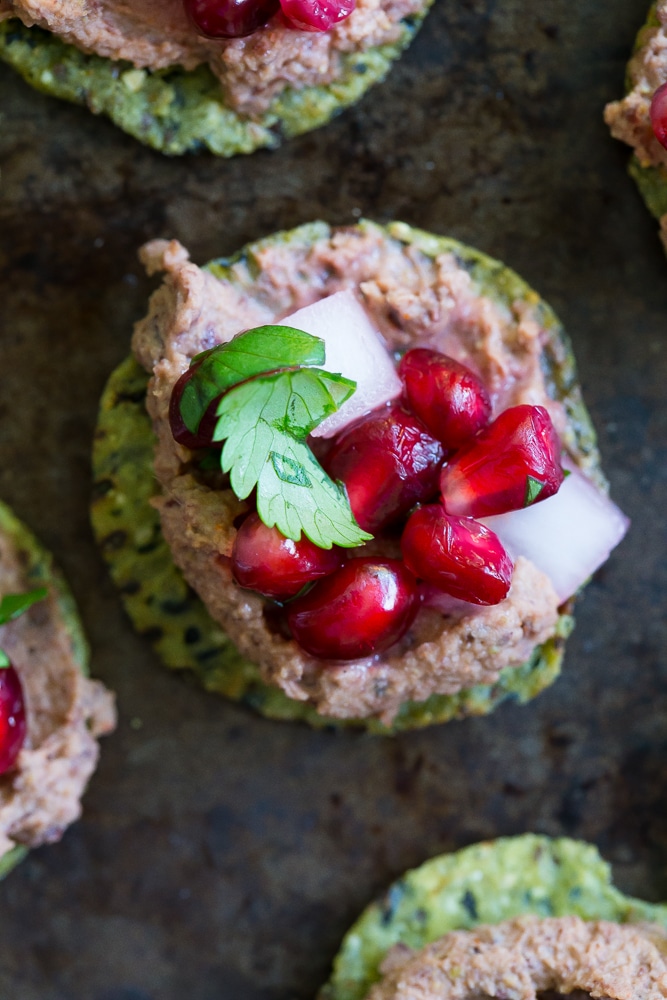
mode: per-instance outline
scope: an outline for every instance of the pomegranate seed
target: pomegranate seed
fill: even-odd
[[[650,119],[654,134],[663,147],[667,148],[667,82],[656,90],[651,101],[650,110]]]
[[[301,30],[313,32],[323,32],[330,29],[350,15],[355,7],[355,0],[279,0],[285,20],[290,27]]]
[[[479,605],[496,605],[507,596],[511,582],[513,563],[497,536],[483,525],[471,519],[447,515],[441,506],[436,504],[418,508],[408,519],[401,541],[405,563],[414,575],[457,599]]]
[[[398,403],[374,412],[340,434],[324,463],[326,470],[333,478],[344,482],[355,519],[364,530],[374,532],[404,514],[418,501],[431,499],[437,491],[438,475],[445,453],[441,444],[431,436],[421,422]]]
[[[448,449],[457,449],[488,424],[491,416],[491,402],[483,383],[471,370],[449,357],[436,351],[424,348],[418,348],[406,352],[399,366],[399,371],[410,407],[431,433]]]
[[[400,560],[377,560],[371,557],[353,558],[335,573],[315,585],[312,590],[289,606],[288,623],[295,641],[307,652],[322,659],[352,660],[385,650],[402,636],[413,620],[418,608],[416,581]]]
[[[196,433],[191,432],[184,423],[180,410],[180,403],[185,387],[200,365],[194,364],[182,374],[173,387],[169,405],[169,419],[171,431],[174,438],[178,443],[192,450],[203,448],[211,445],[216,422],[216,407],[221,397],[216,398],[209,406],[201,421]]]
[[[288,599],[298,593],[307,583],[332,573],[341,566],[343,559],[341,550],[334,547],[329,550],[321,549],[304,536],[297,542],[287,539],[276,527],[267,527],[260,519],[257,513],[251,513],[242,524],[235,539],[231,560],[232,575],[239,585],[278,600]]]
[[[184,0],[185,10],[198,32],[210,38],[228,38],[243,37],[251,34],[264,25],[280,8],[279,0]]]
[[[443,468],[440,483],[444,507],[448,513],[462,516],[483,517],[517,510],[554,495],[564,479],[560,461],[560,444],[547,410],[540,406],[520,405],[504,411]]]
[[[26,723],[23,691],[20,679],[14,667],[10,665],[0,670],[0,774],[4,773],[12,767],[24,742],[27,728]]]

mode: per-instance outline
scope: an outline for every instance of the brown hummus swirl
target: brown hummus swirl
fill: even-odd
[[[84,676],[74,654],[72,639],[54,591],[50,590],[47,599],[34,605],[22,616],[0,628],[0,647],[6,651],[21,678],[26,704],[27,736],[14,768],[0,777],[0,858],[17,845],[32,847],[58,840],[67,826],[79,817],[81,810],[80,800],[99,757],[98,737],[113,730],[116,719],[113,695],[100,683]],[[25,592],[35,586],[26,580],[24,560],[10,537],[0,534],[0,595]]]
[[[395,42],[401,34],[401,20],[424,9],[423,0],[357,0],[357,7],[350,16],[330,31],[314,33],[294,30],[287,27],[278,13],[266,26],[247,38],[210,40],[199,35],[186,16],[182,0],[0,0],[0,21],[17,16],[25,25],[42,27],[83,51],[115,60],[127,60],[136,67],[157,70],[178,66],[191,70],[206,64],[220,80],[227,102],[232,109],[248,116],[259,115],[265,111],[273,98],[287,87],[299,88],[332,83],[340,75],[340,57],[346,53],[363,52],[373,47]]]
[[[548,396],[540,363],[542,345],[547,335],[524,303],[511,311],[476,292],[468,272],[448,253],[434,259],[370,226],[339,230],[304,247],[268,241],[254,255],[252,274],[243,260],[234,266],[235,282],[218,279],[189,262],[186,251],[177,242],[156,241],[145,246],[141,255],[149,271],[166,271],[164,285],[152,296],[148,316],[136,325],[133,347],[138,360],[151,374],[147,404],[157,436],[155,471],[163,492],[156,500],[164,534],[179,568],[243,655],[259,665],[266,682],[279,686],[290,698],[311,702],[321,714],[342,718],[378,717],[389,724],[402,703],[494,682],[503,668],[523,663],[537,646],[556,632],[558,598],[548,578],[525,558],[517,561],[509,598],[495,607],[470,609],[449,615],[423,607],[405,637],[384,654],[346,664],[323,663],[306,654],[272,622],[269,602],[233,583],[228,562],[236,532],[234,522],[248,508],[228,488],[214,489],[193,468],[190,452],[175,443],[167,420],[171,389],[195,354],[243,330],[279,319],[300,307],[348,286],[354,289],[393,350],[417,344],[433,346],[470,365],[483,376],[497,410],[525,401],[546,406],[561,431],[566,423],[561,405]]]
[[[622,1000],[657,1000],[667,997],[667,937],[661,928],[651,925],[620,925],[603,921],[585,922],[577,916],[556,918],[523,917],[492,926],[481,926],[471,931],[452,932],[417,953],[400,945],[389,951],[382,967],[384,978],[370,990],[366,1000],[478,1000],[485,996],[508,1000],[535,1000],[541,991],[554,991],[565,996],[582,990],[584,995]]]

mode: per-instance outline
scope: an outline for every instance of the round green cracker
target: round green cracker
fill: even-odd
[[[433,0],[423,0],[421,11],[400,22],[400,35],[394,43],[374,47],[362,53],[342,53],[340,74],[332,84],[307,86],[301,89],[287,88],[273,99],[267,111],[255,119],[244,116],[228,107],[219,81],[206,65],[189,72],[180,67],[154,72],[134,68],[132,64],[85,53],[38,27],[27,28],[16,18],[0,23],[0,58],[15,68],[30,85],[45,93],[89,108],[93,113],[106,115],[118,126],[143,143],[166,154],[175,155],[206,149],[223,157],[279,146],[283,138],[295,136],[323,125],[343,109],[356,102],[375,83],[381,81],[415,35]]]
[[[380,900],[368,906],[346,935],[334,961],[332,975],[318,995],[318,1000],[364,1000],[371,985],[380,979],[379,967],[388,950],[399,941],[417,950],[453,930],[469,929],[479,924],[493,924],[523,915],[546,917],[578,916],[586,920],[608,920],[618,923],[655,922],[667,927],[667,905],[652,904],[623,895],[612,883],[611,869],[594,846],[570,839],[527,834],[478,844],[429,860],[394,883]]]
[[[565,641],[573,625],[568,606],[562,610],[556,635],[537,648],[524,665],[504,669],[494,685],[479,685],[452,695],[434,695],[423,702],[404,703],[390,728],[376,719],[342,720],[320,716],[311,705],[288,698],[280,689],[263,683],[259,668],[242,657],[208,613],[172,562],[170,551],[161,534],[159,517],[149,501],[158,488],[152,473],[154,438],[144,404],[148,376],[131,357],[113,372],[102,397],[93,453],[94,489],[92,520],[94,531],[133,625],[150,640],[164,663],[170,668],[192,670],[207,689],[252,707],[270,718],[305,721],[314,726],[358,726],[376,733],[389,734],[473,715],[487,714],[508,697],[524,703],[555,681],[560,671]],[[381,233],[384,239],[415,247],[430,258],[449,252],[468,270],[479,293],[490,296],[508,311],[519,301],[530,306],[537,321],[550,333],[543,357],[550,394],[564,403],[569,419],[567,446],[585,470],[604,487],[593,428],[581,399],[571,348],[556,314],[515,273],[501,263],[454,240],[435,236],[396,222],[383,227],[364,221],[358,227]],[[248,245],[232,258],[215,260],[206,266],[216,276],[242,287],[246,296],[251,296],[262,249],[274,241],[301,251],[332,234],[326,223],[311,223]]]
[[[86,677],[89,672],[89,649],[73,596],[63,576],[54,564],[52,556],[21,521],[17,518],[9,507],[0,501],[0,533],[9,539],[18,553],[25,568],[25,590],[32,590],[47,586],[55,595],[59,614],[70,641],[73,660]],[[18,845],[0,857],[0,878],[4,877],[28,852],[28,848]]]

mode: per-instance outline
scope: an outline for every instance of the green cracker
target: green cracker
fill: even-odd
[[[273,99],[267,111],[256,119],[241,115],[227,106],[220,83],[206,65],[189,72],[179,67],[158,71],[137,70],[132,64],[85,53],[38,27],[28,28],[14,19],[0,23],[0,58],[15,68],[29,84],[42,92],[87,107],[96,114],[106,114],[118,126],[143,143],[171,156],[205,149],[224,157],[279,146],[283,138],[295,136],[323,125],[343,109],[359,100],[368,88],[385,77],[393,63],[414,37],[433,0],[424,0],[421,12],[402,21],[399,38],[393,43],[374,47],[363,53],[342,54],[340,75],[332,84],[285,90]]]
[[[51,555],[19,519],[13,513],[8,506],[0,501],[0,533],[9,538],[13,546],[19,553],[25,567],[26,583],[26,591],[45,586],[49,587],[55,594],[61,619],[70,639],[73,659],[84,675],[88,676],[89,668],[89,650],[74,599],[61,573],[55,566]],[[0,878],[4,877],[28,852],[27,847],[17,846],[0,857]]]
[[[271,718],[305,721],[314,726],[361,726],[374,733],[389,734],[472,715],[485,715],[509,697],[525,703],[558,678],[565,641],[574,623],[567,610],[560,617],[557,635],[535,649],[530,659],[518,668],[506,668],[494,685],[479,685],[452,695],[433,695],[425,701],[404,703],[390,728],[376,719],[344,721],[322,717],[313,707],[287,697],[281,690],[263,683],[258,667],[243,658],[212,619],[172,562],[170,551],[162,536],[158,514],[148,503],[157,488],[152,473],[154,438],[144,404],[148,376],[131,357],[112,373],[102,398],[93,454],[94,496],[92,507],[93,529],[133,625],[150,640],[167,667],[192,670],[206,688],[251,707]],[[364,221],[359,227],[381,232],[384,239],[414,246],[430,257],[449,251],[469,272],[479,292],[492,296],[507,308],[519,300],[528,303],[550,336],[543,358],[551,395],[563,401],[569,417],[568,445],[586,470],[604,487],[593,428],[581,399],[571,348],[562,327],[552,310],[512,271],[495,260],[452,239],[434,236],[397,222],[381,228]],[[212,261],[207,268],[218,277],[243,285],[244,295],[252,295],[253,277],[259,265],[256,253],[275,240],[289,247],[306,248],[332,233],[326,223],[312,223],[249,245],[231,259]],[[231,270],[241,262],[246,268]]]
[[[657,166],[642,166],[637,156],[633,154],[628,168],[630,175],[636,183],[643,199],[652,215],[658,220],[667,213],[667,168],[661,165]],[[660,25],[656,12],[655,3],[650,8],[647,21],[638,32],[633,49],[635,53],[645,45],[647,32]],[[626,93],[632,89],[632,84],[628,76],[626,83]]]
[[[417,950],[451,931],[495,923],[528,914],[544,917],[578,916],[586,920],[606,920],[618,923],[655,922],[667,927],[667,905],[650,904],[624,895],[612,885],[610,868],[592,845],[566,838],[552,839],[545,836],[527,834],[478,844],[430,860],[395,882],[380,900],[370,905],[349,930],[335,959],[331,977],[318,995],[318,1000],[362,1000],[380,976],[379,967],[387,951],[399,941]]]

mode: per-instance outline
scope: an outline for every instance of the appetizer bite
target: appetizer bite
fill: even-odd
[[[612,885],[610,869],[593,846],[565,838],[555,839],[529,834],[475,845],[428,861],[396,882],[379,901],[369,906],[349,931],[334,962],[332,977],[318,995],[318,1000],[439,1000],[450,998],[510,997],[516,1000],[534,1000],[541,996],[590,996],[626,1000],[657,1000],[667,997],[667,906],[651,904],[625,896]]]
[[[0,0],[0,57],[12,65],[37,89],[108,115],[122,129],[153,148],[172,155],[205,148],[223,157],[279,145],[282,139],[322,125],[343,108],[355,102],[375,82],[382,79],[416,32],[432,0],[161,0],[136,0],[131,5],[120,0],[102,0],[90,6],[81,0],[64,0],[57,4],[36,0]]]
[[[177,242],[154,241],[141,250],[148,271],[167,274],[133,336],[134,356],[113,374],[103,398],[94,454],[93,526],[134,624],[151,638],[169,666],[194,669],[209,687],[279,717],[354,724],[385,732],[488,711],[509,694],[526,701],[556,678],[571,623],[571,598],[625,533],[627,521],[605,494],[593,432],[578,390],[570,349],[555,315],[513,272],[469,247],[395,223],[385,228],[367,222],[335,231],[320,222],[252,244],[232,259],[198,268]],[[202,600],[195,600],[171,561]]]
[[[651,7],[646,25],[640,31],[635,42],[635,50],[627,69],[627,94],[622,100],[608,104],[605,110],[605,119],[613,136],[627,143],[634,150],[629,169],[650,211],[660,222],[661,238],[667,250],[667,1],[660,0]]]
[[[29,848],[57,841],[81,812],[81,797],[98,760],[99,750],[97,739],[115,728],[114,696],[98,681],[88,679],[88,650],[72,596],[49,555],[5,505],[0,503],[0,877],[8,872]]]

